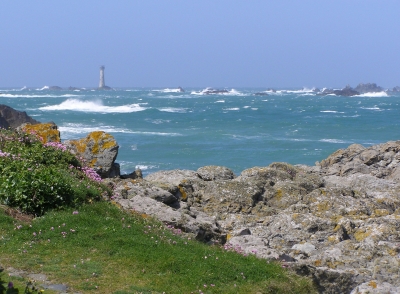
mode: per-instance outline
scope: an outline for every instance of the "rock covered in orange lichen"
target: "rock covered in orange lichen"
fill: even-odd
[[[23,131],[28,133],[35,134],[41,139],[43,143],[54,142],[61,142],[60,135],[57,125],[51,122],[50,123],[46,123],[34,124],[34,125],[27,123],[20,126],[19,129]]]
[[[116,141],[112,135],[104,132],[105,131],[96,131],[88,134],[85,138],[65,141],[64,144],[70,151],[78,156],[83,158],[89,166],[95,169],[96,171],[102,178],[119,176],[119,166],[114,162],[117,156],[119,147]]]

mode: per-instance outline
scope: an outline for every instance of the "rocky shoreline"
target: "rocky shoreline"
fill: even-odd
[[[393,141],[366,148],[356,143],[345,149],[340,149],[314,166],[292,165],[285,163],[273,163],[269,166],[249,168],[236,175],[228,168],[220,166],[206,166],[195,170],[182,170],[160,171],[143,177],[139,169],[128,175],[120,175],[117,162],[118,145],[111,135],[99,131],[91,133],[86,138],[65,142],[72,152],[83,158],[98,171],[107,183],[114,186],[116,193],[112,200],[123,209],[131,210],[146,216],[152,216],[193,236],[199,241],[236,247],[246,254],[254,254],[262,258],[281,261],[283,265],[292,268],[296,273],[312,277],[321,293],[400,293],[400,141]],[[37,130],[46,136],[46,131],[37,126]],[[54,125],[49,124],[49,128],[54,132]]]

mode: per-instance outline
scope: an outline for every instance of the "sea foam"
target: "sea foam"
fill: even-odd
[[[137,104],[134,104],[118,106],[104,106],[102,100],[88,101],[84,101],[76,99],[67,99],[67,100],[57,105],[51,105],[38,108],[41,110],[50,111],[67,110],[85,112],[89,112],[112,113],[128,113],[142,111],[148,109]]]

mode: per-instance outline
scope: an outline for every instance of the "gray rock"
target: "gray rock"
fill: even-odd
[[[313,167],[276,163],[266,167],[255,167],[245,170],[235,179],[224,167],[202,167],[197,172],[184,170],[164,171],[149,175],[140,183],[127,184],[121,181],[119,185],[129,187],[117,201],[124,207],[148,214],[193,234],[201,241],[220,240],[228,250],[234,250],[242,254],[255,254],[259,257],[279,261],[294,269],[298,273],[311,277],[321,293],[365,293],[369,291],[382,291],[377,293],[389,293],[400,286],[400,197],[400,140],[366,148],[356,144],[337,151]]]
[[[222,180],[229,180],[235,178],[233,171],[226,167],[220,166],[206,166],[198,169],[197,172],[198,176],[205,181]]]
[[[19,111],[12,108],[6,105],[0,104],[0,127],[3,128],[12,128],[14,129],[25,123],[35,124],[39,124],[40,122],[28,116],[26,112]]]
[[[84,138],[76,140],[69,140],[64,142],[64,145],[73,153],[79,157],[83,158],[89,166],[96,170],[96,171],[102,178],[113,177],[119,177],[119,167],[114,164],[118,151],[119,146],[113,136],[102,131],[96,131],[90,133]]]

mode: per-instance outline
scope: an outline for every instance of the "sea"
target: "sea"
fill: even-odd
[[[48,87],[36,88],[0,88],[0,103],[26,113],[40,122],[54,121],[60,130],[62,141],[83,138],[92,131],[101,130],[113,135],[118,143],[119,150],[116,162],[120,164],[122,174],[129,173],[140,167],[144,175],[161,170],[183,169],[196,170],[201,166],[216,165],[228,167],[237,175],[247,168],[258,166],[267,166],[273,162],[314,165],[316,161],[321,161],[337,150],[356,143],[366,147],[377,144],[400,139],[400,94],[370,93],[349,97],[330,95],[324,96],[318,95],[311,89],[282,89],[272,90],[249,88],[229,88],[212,93],[209,89],[187,88],[182,92],[180,88],[121,88],[108,91],[93,89],[52,90]]]

